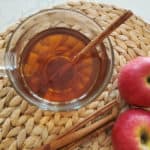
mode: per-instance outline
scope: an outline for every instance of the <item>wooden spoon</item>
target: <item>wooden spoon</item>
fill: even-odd
[[[99,44],[107,37],[116,29],[122,24],[130,17],[134,14],[129,10],[127,11],[122,15],[118,18],[112,23],[96,37],[88,43],[86,47],[81,50],[78,54],[74,56],[72,60],[68,61],[68,63],[61,68],[52,75],[51,80],[52,80],[58,76],[56,75],[61,75],[62,78],[63,76],[73,65],[77,63],[80,58],[87,52],[91,50],[98,44]]]

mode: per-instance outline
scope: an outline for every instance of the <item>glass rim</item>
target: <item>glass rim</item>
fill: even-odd
[[[111,53],[111,60],[112,58],[110,65],[103,82],[102,83],[98,88],[98,91],[93,95],[87,98],[81,103],[82,100],[79,99],[80,97],[75,100],[66,102],[57,102],[49,101],[45,100],[42,98],[37,97],[32,94],[33,98],[32,99],[27,96],[20,90],[15,82],[13,77],[11,73],[7,67],[7,52],[8,54],[11,41],[15,35],[15,34],[24,23],[33,17],[43,13],[54,11],[66,11],[76,13],[85,17],[91,21],[102,31],[103,29],[96,21],[84,14],[79,11],[74,10],[70,9],[60,8],[54,8],[50,9],[45,9],[31,15],[25,18],[17,27],[11,36],[8,42],[6,47],[6,51],[4,57],[4,61],[7,75],[10,81],[17,93],[30,103],[35,105],[40,108],[44,110],[56,111],[69,111],[78,109],[86,105],[91,102],[99,96],[107,85],[111,78],[113,72],[114,60],[114,56],[113,47],[109,38],[109,37],[106,38],[109,44]],[[107,47],[106,49],[108,49]]]

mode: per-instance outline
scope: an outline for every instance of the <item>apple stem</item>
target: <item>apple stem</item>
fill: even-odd
[[[146,131],[144,131],[146,130],[142,131],[141,135],[140,139],[141,137],[141,141],[144,145],[145,144],[148,142],[148,136]]]
[[[148,76],[147,81],[150,85],[150,76]]]

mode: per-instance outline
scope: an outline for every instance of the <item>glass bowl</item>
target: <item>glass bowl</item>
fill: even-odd
[[[85,15],[79,12],[73,10],[65,9],[48,9],[39,12],[25,19],[17,28],[11,37],[8,43],[4,58],[6,71],[7,75],[13,86],[18,93],[20,95],[26,100],[31,103],[42,109],[46,110],[57,111],[67,111],[77,109],[91,102],[97,98],[102,92],[107,85],[112,75],[113,66],[114,62],[114,55],[111,43],[109,38],[105,39],[103,43],[97,45],[96,50],[100,57],[102,53],[101,44],[105,49],[105,54],[107,55],[107,59],[105,63],[104,68],[105,72],[103,80],[97,83],[97,88],[91,92],[88,96],[84,97],[77,98],[73,100],[65,102],[58,102],[48,101],[38,96],[32,91],[27,89],[26,86],[22,80],[22,74],[19,73],[19,68],[21,56],[27,43],[36,35],[41,32],[55,27],[59,27],[72,29],[76,30],[81,33],[85,36],[90,40],[94,38],[97,35],[103,30],[96,22]]]

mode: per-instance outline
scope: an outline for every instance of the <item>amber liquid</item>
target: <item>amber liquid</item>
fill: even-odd
[[[30,90],[40,97],[52,101],[61,102],[73,100],[73,99],[87,96],[90,91],[94,90],[94,86],[100,76],[101,66],[101,60],[97,53],[98,52],[94,49],[83,55],[77,62],[67,69],[66,68],[68,64],[72,63],[71,61],[75,55],[85,47],[89,41],[85,36],[78,32],[73,30],[62,28],[55,28],[42,32],[34,37],[27,45],[22,56],[21,61],[21,66],[20,71],[22,72],[24,80]]]

